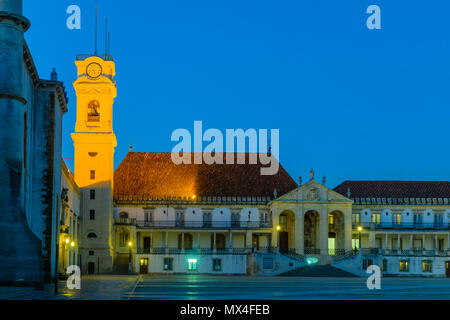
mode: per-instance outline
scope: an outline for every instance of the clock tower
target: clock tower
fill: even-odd
[[[112,271],[113,263],[112,234],[113,210],[113,197],[114,149],[117,144],[115,135],[113,131],[113,103],[116,96],[115,71],[115,65],[110,56],[93,56],[78,56],[75,63],[77,67],[77,78],[73,85],[75,89],[77,98],[77,115],[75,131],[72,135],[74,143],[74,178],[82,193],[82,202],[80,210],[82,217],[79,249],[81,254],[82,272],[87,273],[108,273]]]

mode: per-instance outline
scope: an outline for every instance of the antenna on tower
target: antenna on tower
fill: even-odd
[[[108,20],[106,17],[105,22],[105,60],[106,58],[106,57],[108,53],[107,49],[108,47]]]
[[[109,57],[110,51],[110,32],[108,32],[108,43],[107,47],[108,55]]]
[[[96,6],[95,17],[95,55],[97,55],[97,16],[98,6]]]

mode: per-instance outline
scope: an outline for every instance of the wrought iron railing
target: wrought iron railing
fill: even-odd
[[[353,222],[352,225],[353,229],[358,229],[356,228],[360,226],[366,229],[397,229],[428,230],[450,230],[450,224],[444,223],[425,223],[403,222],[399,224],[391,222],[382,222],[378,223],[370,222],[363,222],[359,223]]]
[[[445,250],[431,249],[431,250],[420,248],[400,249],[394,248],[396,249],[373,248],[363,248],[359,250],[363,254],[379,254],[385,256],[450,256],[450,250]]]
[[[136,225],[136,219],[132,218],[115,218],[114,221],[116,225]]]
[[[205,248],[189,248],[185,249],[169,247],[168,248],[162,247],[146,248],[148,247],[139,247],[135,250],[137,254],[161,254],[178,255],[182,254],[187,255],[191,254],[208,255],[225,255],[229,254],[240,255],[240,254],[244,255],[248,254],[252,252],[252,248],[227,248],[223,249],[223,248],[219,249]]]
[[[229,221],[194,221],[172,220],[155,220],[151,221],[145,220],[137,220],[136,225],[141,228],[172,228],[195,229],[201,228],[222,229],[249,229],[268,228],[272,228],[272,222],[252,221],[242,221],[238,223],[233,222]]]

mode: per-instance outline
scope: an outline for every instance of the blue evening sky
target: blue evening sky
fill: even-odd
[[[170,141],[171,132],[179,127],[193,131],[193,120],[202,120],[204,128],[232,129],[237,128],[280,129],[280,162],[297,182],[299,174],[307,181],[310,168],[315,168],[317,181],[325,174],[331,188],[345,180],[448,180],[450,171],[450,25],[450,1],[407,1],[353,0],[349,1],[295,0],[160,0],[156,1],[82,0],[25,0],[24,13],[31,21],[33,27],[25,34],[41,78],[48,78],[52,67],[56,67],[60,78],[66,85],[69,97],[69,111],[64,118],[63,141],[63,158],[73,158],[73,146],[70,134],[74,128],[76,117],[76,100],[72,83],[77,75],[74,63],[76,54],[93,53],[95,4],[99,4],[99,52],[104,52],[104,18],[109,17],[111,33],[111,52],[116,63],[118,95],[114,107],[114,129],[118,142],[115,157],[115,166],[119,165],[132,143],[133,151],[170,152],[176,143]],[[66,25],[66,9],[71,3],[81,6],[82,20],[81,30],[67,30]],[[382,30],[366,29],[366,8],[372,4],[380,5]],[[73,169],[73,160],[67,159],[68,166]]]

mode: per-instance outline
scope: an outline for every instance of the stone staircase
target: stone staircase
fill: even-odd
[[[281,274],[278,276],[286,276],[307,277],[359,277],[354,274],[334,267],[330,265],[308,265],[303,267],[301,267]]]
[[[113,271],[114,269],[114,274],[129,274],[129,255],[127,254],[117,254],[114,260],[114,264]]]

